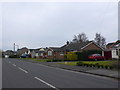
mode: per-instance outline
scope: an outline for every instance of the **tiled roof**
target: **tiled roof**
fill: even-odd
[[[59,47],[48,47],[54,51],[61,51],[61,48]]]
[[[69,50],[67,51],[71,50],[69,51],[81,50],[81,48],[82,48],[91,42],[93,41],[89,41],[87,42],[77,43],[73,43],[67,44],[61,47],[61,50],[66,51],[64,50]]]

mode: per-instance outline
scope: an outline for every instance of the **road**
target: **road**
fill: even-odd
[[[2,83],[2,87],[5,88],[52,88],[56,89],[61,88],[118,88],[118,81],[114,79],[111,78],[98,76],[94,75],[86,74],[84,73],[71,71],[57,68],[51,67],[36,63],[28,62],[18,59],[3,59],[2,64],[2,71],[3,69],[2,78],[3,76]]]

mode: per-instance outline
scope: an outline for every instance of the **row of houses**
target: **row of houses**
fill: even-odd
[[[102,56],[105,56],[107,60],[108,59],[114,58],[118,59],[120,57],[118,57],[120,53],[120,40],[116,41],[118,42],[115,42],[107,44],[106,49],[103,48],[98,45],[93,41],[84,42],[80,43],[72,43],[66,42],[66,44],[60,47],[49,47],[43,48],[33,49],[29,49],[25,47],[22,48],[17,50],[15,53],[11,51],[6,51],[6,53],[4,54],[9,55],[9,53],[14,54],[21,56],[22,54],[26,54],[30,55],[31,58],[41,58],[56,59],[62,59],[66,58],[64,56],[69,52],[79,52],[91,50],[100,50],[102,52]]]

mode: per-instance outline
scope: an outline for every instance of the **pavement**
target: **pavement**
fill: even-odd
[[[118,80],[112,78],[104,77],[96,75],[89,74],[81,72],[79,72],[68,70],[62,69],[55,66],[58,64],[52,63],[39,63],[31,61],[27,61],[19,59],[3,59],[2,62],[2,77],[3,75],[2,82],[2,87],[5,88],[50,88],[56,90],[62,90],[62,88],[111,88],[115,90],[114,88],[118,88]],[[45,64],[49,64],[53,65],[52,67]]]
[[[59,68],[70,70],[80,72],[91,74],[97,75],[101,76],[108,77],[116,79],[120,79],[119,72],[118,70],[112,69],[113,70],[105,69],[101,69],[96,67],[92,67],[78,66],[73,66],[62,64],[58,64],[58,62],[40,62],[31,60],[27,60],[34,63],[38,63],[49,66]]]

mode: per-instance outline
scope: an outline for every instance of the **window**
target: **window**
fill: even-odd
[[[48,56],[52,56],[52,51],[48,51]]]
[[[60,56],[63,56],[64,54],[64,52],[60,52]]]
[[[40,56],[43,56],[43,53],[41,53]]]

